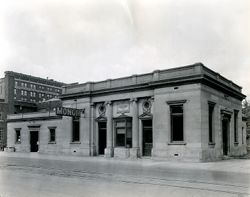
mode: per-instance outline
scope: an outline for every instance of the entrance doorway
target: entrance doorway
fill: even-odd
[[[30,131],[30,151],[33,152],[38,152],[39,138],[38,131]]]
[[[99,142],[99,149],[98,151],[99,155],[103,155],[104,153],[104,151],[106,147],[106,132],[107,134],[106,127],[106,122],[98,122],[99,138],[98,136]]]
[[[223,155],[227,156],[228,155],[229,145],[229,140],[228,136],[229,128],[229,119],[227,118],[223,118],[222,123],[222,136],[223,140],[222,138],[223,148]]]
[[[152,119],[147,119],[149,120],[142,120],[143,132],[143,143],[142,152],[143,156],[151,156],[151,151],[153,146],[153,142],[152,127]]]

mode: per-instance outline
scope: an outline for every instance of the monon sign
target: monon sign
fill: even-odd
[[[56,110],[56,115],[68,116],[75,117],[80,117],[82,112],[83,114],[85,110],[86,109],[81,109],[69,108],[61,107],[57,107]]]

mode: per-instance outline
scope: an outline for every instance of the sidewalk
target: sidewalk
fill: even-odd
[[[2,156],[3,157],[27,158],[40,159],[45,160],[70,161],[75,162],[73,161],[80,162],[98,162],[107,164],[112,163],[124,165],[152,167],[163,169],[165,168],[188,169],[193,169],[209,171],[233,172],[239,173],[250,174],[250,159],[232,159],[206,163],[188,162],[175,161],[155,160],[150,158],[134,159],[135,160],[127,159],[123,159],[99,157],[84,157],[80,156],[58,155],[50,155],[38,153],[28,153],[6,152],[0,152],[0,160]]]

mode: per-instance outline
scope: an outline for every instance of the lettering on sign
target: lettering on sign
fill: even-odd
[[[82,112],[83,114],[85,110],[86,109],[81,109],[69,108],[61,107],[57,107],[56,110],[56,115],[68,116],[75,117],[80,117]]]
[[[117,113],[128,113],[130,111],[130,107],[129,102],[121,102],[123,103],[118,103],[117,108]]]

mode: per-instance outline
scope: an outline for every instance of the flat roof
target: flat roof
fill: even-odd
[[[235,95],[242,99],[246,97],[241,92],[242,87],[241,87],[229,80],[222,76],[218,73],[208,68],[201,63],[195,63],[195,64],[179,67],[162,70],[156,70],[152,72],[143,74],[124,77],[113,79],[108,79],[103,81],[80,83],[82,84],[74,84],[67,86],[63,87],[63,92],[61,96],[62,99],[66,99],[68,98],[88,96],[115,91],[126,91],[143,88],[153,88],[160,85],[171,85],[180,83],[182,84],[187,83],[204,82],[206,81],[208,85],[214,84],[220,87],[221,91],[225,89],[229,94]]]
[[[25,74],[12,71],[5,71],[5,75],[8,75],[13,76],[17,78],[29,80],[34,82],[35,81],[39,81],[41,83],[49,85],[53,85],[61,87],[62,86],[66,85],[65,83],[56,81],[53,79],[46,78],[48,79],[38,77],[31,75],[29,75]]]

